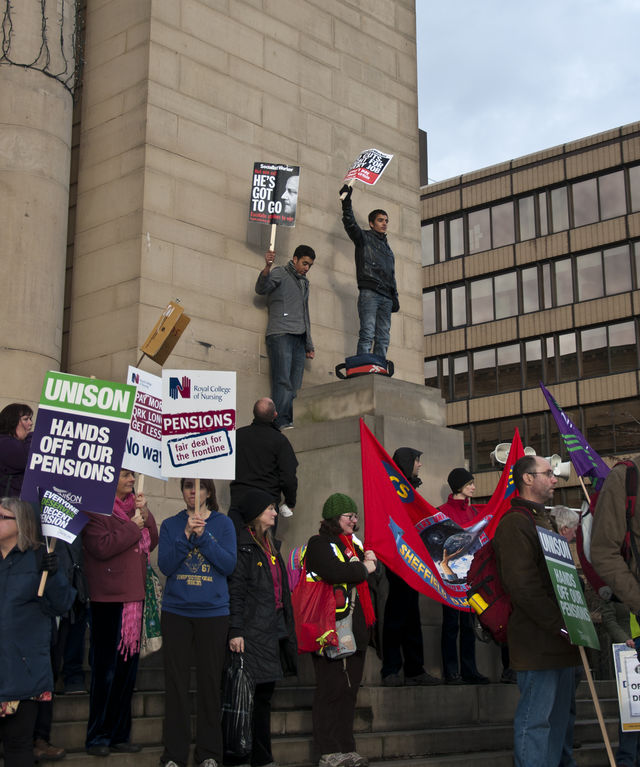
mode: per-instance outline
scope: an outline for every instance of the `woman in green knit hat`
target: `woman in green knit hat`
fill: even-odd
[[[332,659],[324,655],[312,655],[316,681],[312,715],[313,723],[314,746],[320,755],[319,767],[366,767],[368,760],[356,752],[353,728],[356,699],[363,672],[366,650],[370,642],[375,615],[367,581],[376,568],[377,560],[373,551],[364,551],[362,543],[354,534],[357,529],[358,511],[354,500],[342,493],[334,493],[325,501],[319,533],[309,540],[305,557],[307,573],[333,585],[336,602],[336,621],[340,620],[352,613],[352,627],[357,649],[355,653],[344,658]]]

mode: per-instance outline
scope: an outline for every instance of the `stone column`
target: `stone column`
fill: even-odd
[[[2,371],[1,405],[14,401],[38,402],[44,372],[60,367],[66,257],[73,85],[75,73],[76,0],[23,0],[19,3],[5,1],[0,4],[3,45],[0,60],[0,208],[3,212],[2,242],[4,287],[0,311],[0,367]]]

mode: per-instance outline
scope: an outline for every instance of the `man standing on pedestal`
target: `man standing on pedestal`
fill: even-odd
[[[540,456],[524,456],[513,465],[513,481],[520,495],[512,500],[510,510],[505,513],[497,527],[493,540],[498,569],[504,588],[511,597],[513,608],[508,624],[508,643],[512,669],[516,671],[520,697],[514,719],[514,754],[516,767],[550,767],[559,763],[571,721],[571,706],[575,690],[574,673],[580,659],[577,647],[571,645],[557,601],[536,528],[554,529],[546,506],[551,503],[557,480],[548,461]]]
[[[389,219],[387,213],[380,208],[369,212],[369,229],[361,229],[355,218],[351,204],[352,186],[344,185],[339,192],[345,195],[342,200],[343,224],[346,232],[355,245],[355,256],[358,290],[359,288],[358,309],[360,326],[357,355],[371,354],[373,343],[373,354],[385,360],[390,338],[391,314],[399,310],[399,304],[395,276],[395,262],[394,255],[387,241],[386,233]]]
[[[293,401],[302,383],[305,359],[313,359],[315,354],[311,335],[308,303],[309,293],[309,283],[306,276],[315,260],[315,251],[307,245],[298,245],[291,261],[284,267],[272,267],[275,257],[275,251],[268,251],[265,255],[265,266],[258,277],[254,291],[260,295],[266,295],[269,316],[266,334],[266,343],[270,364],[272,397],[278,414],[276,425],[280,428],[293,427]]]

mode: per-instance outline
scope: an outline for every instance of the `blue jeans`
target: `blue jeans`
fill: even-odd
[[[559,669],[523,671],[517,671],[517,680],[520,693],[520,697],[514,718],[514,755],[516,767],[550,767],[560,763],[565,738],[570,721],[571,704],[575,691],[575,667]]]
[[[616,763],[625,767],[635,767],[640,764],[640,732],[634,731],[623,732],[619,723],[619,744],[616,753]]]
[[[386,359],[386,354],[390,338],[391,316],[393,303],[391,298],[386,297],[370,289],[360,289],[358,300],[358,311],[360,323],[359,337],[357,351],[358,355],[371,353],[371,346],[373,342],[373,354]]]
[[[293,423],[293,401],[301,387],[306,356],[305,343],[305,335],[283,334],[275,334],[266,336],[266,345],[270,361],[271,381],[271,393],[278,415],[275,422],[277,426],[282,427]]]

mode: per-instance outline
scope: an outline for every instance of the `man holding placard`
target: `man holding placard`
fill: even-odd
[[[278,413],[276,424],[279,428],[293,427],[293,402],[302,383],[305,359],[313,359],[315,355],[311,334],[308,302],[309,296],[309,282],[306,276],[315,261],[315,251],[307,245],[299,245],[294,252],[293,257],[284,267],[279,266],[273,267],[276,252],[269,250],[265,255],[265,266],[259,275],[255,287],[256,294],[266,295],[269,316],[266,334],[266,345],[270,361],[272,398]]]
[[[354,216],[351,200],[353,187],[345,184],[340,190],[342,205],[342,221],[346,232],[355,245],[355,256],[357,280],[359,292],[358,307],[360,326],[357,355],[372,353],[385,361],[390,338],[391,314],[400,310],[395,275],[395,261],[393,252],[388,243],[386,234],[389,220],[387,213],[380,208],[369,212],[369,229],[361,229]]]
[[[578,651],[570,642],[564,619],[557,601],[537,529],[554,530],[546,507],[551,501],[557,480],[548,461],[540,456],[524,456],[513,465],[513,480],[519,496],[513,498],[511,508],[502,518],[496,530],[493,545],[502,583],[511,598],[513,609],[508,625],[508,643],[512,668],[516,671],[520,697],[514,719],[514,754],[516,767],[549,767],[559,764],[571,715],[575,668],[580,662]]]

